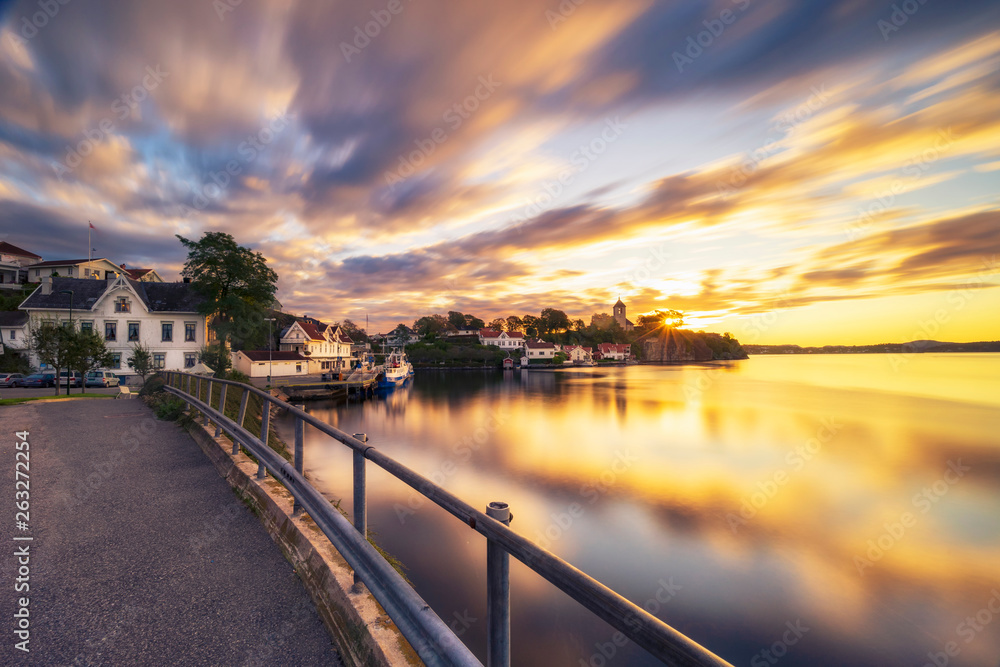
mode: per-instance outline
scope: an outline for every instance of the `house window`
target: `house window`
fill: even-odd
[[[296,363],[296,373],[301,373],[302,369],[302,367],[301,363]]]
[[[185,368],[191,368],[195,366],[197,358],[197,355],[194,353],[185,353],[184,357],[185,359]]]
[[[37,269],[35,271],[35,276],[36,278],[40,277],[40,271],[41,270]]]
[[[172,342],[173,322],[162,322],[161,325],[161,340],[164,342]]]
[[[117,322],[105,322],[105,337],[106,341],[117,341]]]
[[[156,369],[161,369],[165,368],[165,353],[153,353],[153,367]]]
[[[110,368],[115,369],[121,369],[121,353],[113,353],[112,356],[111,364]]]
[[[196,323],[186,322],[184,326],[185,326],[185,342],[195,342],[196,338]]]
[[[93,322],[89,321],[81,321],[80,328],[81,328],[81,332],[89,334],[93,332]]]
[[[130,313],[130,302],[127,297],[123,297],[116,298],[115,305],[115,313]]]
[[[89,268],[85,268],[84,271],[84,277],[89,277],[90,275],[90,270]]]
[[[15,340],[16,338],[16,330],[11,330],[10,333],[10,340]]]

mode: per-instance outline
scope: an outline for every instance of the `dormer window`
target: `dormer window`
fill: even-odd
[[[118,297],[115,301],[115,313],[131,313],[131,306],[130,302],[128,298],[123,296],[124,297]]]

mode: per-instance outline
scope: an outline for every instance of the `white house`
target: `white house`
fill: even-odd
[[[42,261],[42,257],[6,242],[0,240],[0,288],[15,289],[19,288],[21,281],[27,277],[27,273],[23,268]]]
[[[566,345],[562,347],[562,352],[568,356],[568,360],[574,363],[586,363],[592,361],[592,348],[578,345]]]
[[[122,274],[123,269],[106,258],[90,259],[51,260],[33,264],[27,269],[28,275],[28,282],[41,282],[42,277],[51,276],[104,280],[111,276]]]
[[[536,360],[550,361],[554,358],[555,353],[559,351],[559,347],[553,343],[547,341],[537,340],[528,340],[524,342],[525,356],[529,361]]]
[[[520,332],[503,332],[490,329],[481,329],[478,331],[480,344],[497,346],[506,350],[514,350],[522,347],[525,341],[524,334]]]
[[[267,377],[283,377],[308,374],[309,360],[298,352],[280,351],[254,350],[252,351],[238,351],[233,354],[234,367],[252,378]]]
[[[128,370],[127,361],[135,344],[139,342],[150,350],[154,368],[176,370],[193,367],[197,362],[199,350],[207,343],[207,319],[196,311],[202,299],[189,283],[162,283],[134,281],[124,276],[113,276],[105,280],[43,276],[42,283],[20,306],[34,324],[44,321],[69,323],[71,311],[74,326],[104,335],[107,349],[115,356],[110,370]],[[38,358],[32,353],[30,358],[32,365],[39,366]]]
[[[308,320],[298,320],[282,332],[279,341],[281,351],[301,353],[308,361],[308,373],[315,373],[334,370],[351,369],[353,357],[352,350],[353,340],[338,326],[333,326]]]
[[[600,343],[595,359],[610,359],[623,361],[627,359],[631,358],[631,346],[626,344]]]
[[[8,353],[21,354],[26,353],[28,345],[28,314],[20,311],[0,311],[0,340]]]

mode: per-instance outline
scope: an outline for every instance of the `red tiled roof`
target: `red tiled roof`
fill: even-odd
[[[299,320],[298,324],[311,340],[325,340],[325,337],[320,332],[316,325],[308,321]]]
[[[484,338],[495,338],[499,337],[501,332],[494,330],[485,328],[479,330],[479,335]]]
[[[508,337],[515,339],[523,339],[525,335],[521,332],[507,332]]]
[[[630,353],[630,345],[626,344],[600,343],[599,348],[602,354],[605,354],[609,352]]]
[[[22,249],[9,243],[4,241],[0,241],[0,252],[13,255],[35,258],[41,260],[41,256]]]
[[[290,351],[277,351],[257,350],[241,351],[250,361],[258,362],[271,360],[272,361],[307,361],[309,360],[298,352]]]
[[[551,342],[538,340],[534,341],[526,341],[525,346],[531,349],[554,349],[555,345]]]
[[[152,269],[140,268],[136,268],[130,269],[122,267],[128,277],[134,280],[140,280],[144,276],[152,271]]]

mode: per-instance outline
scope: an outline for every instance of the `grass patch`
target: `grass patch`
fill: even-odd
[[[14,405],[32,401],[58,401],[84,399],[114,398],[114,395],[100,394],[80,394],[67,396],[63,395],[58,397],[49,395],[49,396],[24,397],[14,398],[0,399],[0,406],[9,405]]]

